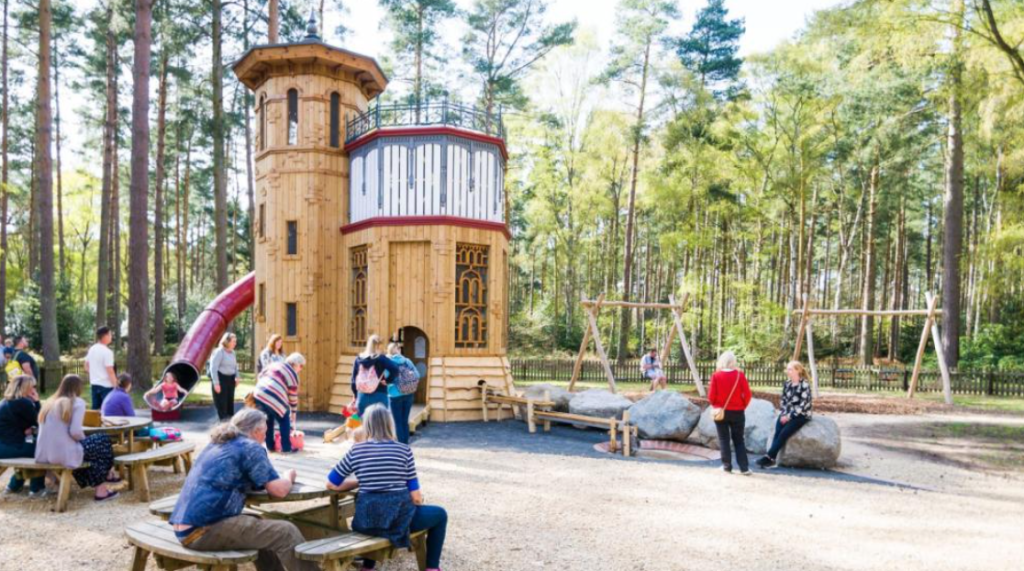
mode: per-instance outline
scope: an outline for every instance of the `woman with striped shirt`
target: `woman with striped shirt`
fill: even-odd
[[[352,528],[357,532],[389,539],[396,548],[410,548],[410,533],[427,529],[426,552],[426,571],[439,571],[440,559],[446,534],[447,514],[442,507],[424,505],[412,452],[408,445],[396,441],[394,420],[389,410],[382,405],[376,404],[366,409],[363,422],[369,440],[355,445],[328,475],[328,489],[342,491],[359,488]],[[363,565],[363,571],[373,570],[376,562],[365,558]]]
[[[300,353],[291,353],[283,363],[273,363],[259,374],[253,396],[259,409],[267,415],[266,445],[269,452],[274,449],[274,425],[276,420],[280,427],[282,453],[292,453],[290,434],[295,422],[298,404],[298,376],[305,364],[305,359]]]

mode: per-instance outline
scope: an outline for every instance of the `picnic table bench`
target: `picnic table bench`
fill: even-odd
[[[343,534],[307,542],[296,547],[295,552],[299,559],[316,562],[326,571],[346,571],[357,557],[369,558],[379,562],[395,557],[399,551],[388,539],[365,535],[355,532],[348,532]],[[411,534],[412,547],[416,554],[419,571],[426,571],[426,531],[419,531]]]
[[[116,457],[114,461],[116,466],[130,468],[132,473],[130,480],[132,487],[137,491],[140,501],[150,501],[150,490],[148,478],[148,466],[161,462],[170,460],[176,468],[179,461],[183,462],[183,468],[186,473],[191,469],[192,460],[191,456],[196,444],[187,442],[175,442],[156,448],[131,454]]]
[[[22,478],[26,480],[36,477],[44,476],[47,471],[52,471],[59,475],[59,488],[57,497],[56,512],[62,512],[66,511],[69,499],[73,477],[72,473],[75,468],[68,468],[62,465],[37,463],[33,458],[0,459],[0,473],[6,469],[11,469],[20,474]],[[89,467],[87,462],[82,464],[79,468]]]
[[[238,565],[255,561],[258,554],[257,550],[196,551],[181,545],[170,524],[162,521],[142,521],[129,526],[124,530],[128,540],[135,549],[131,571],[144,571],[149,556],[153,554],[159,568],[171,571],[194,565],[204,570],[215,571],[237,570]]]

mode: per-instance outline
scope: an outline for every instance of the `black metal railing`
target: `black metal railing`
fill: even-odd
[[[907,391],[912,374],[912,366],[849,366],[818,363],[819,388],[877,392],[882,391]],[[951,371],[951,386],[953,394],[1024,397],[1024,371],[1002,371],[991,369],[959,369]],[[574,359],[510,359],[512,375],[517,382],[567,382],[571,379]],[[778,387],[786,381],[785,364],[768,361],[740,363],[750,384],[755,387]],[[632,359],[621,363],[611,362],[612,373],[618,382],[645,382],[640,371],[640,360]],[[942,392],[942,381],[939,369],[923,368],[920,374],[917,390],[921,392]],[[664,367],[669,383],[684,385],[693,382],[686,363],[673,360]],[[578,381],[604,383],[606,379],[603,368],[597,359],[585,359]],[[695,365],[702,380],[706,383],[715,369],[715,362],[697,361]]]
[[[447,99],[417,103],[418,102],[396,102],[388,104],[375,103],[367,111],[351,119],[346,122],[346,144],[380,128],[410,126],[450,126],[477,132],[502,139],[506,136],[500,109],[497,113],[489,113],[485,110],[452,102]]]

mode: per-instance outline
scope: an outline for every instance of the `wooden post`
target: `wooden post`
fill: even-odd
[[[915,359],[910,385],[907,396],[909,398],[913,398],[916,389],[921,367],[924,352],[926,348],[931,327],[934,322],[935,308],[937,298],[927,291],[926,294],[928,312],[923,329]]]
[[[614,454],[618,452],[617,436],[617,432],[618,428],[616,419],[612,418],[610,421],[610,431],[609,429],[610,440],[609,451]]]
[[[611,369],[609,361],[601,340],[596,317],[600,309],[600,305],[596,305],[594,308],[588,311],[588,320],[593,331],[593,335],[595,346],[602,364],[606,376],[609,383],[609,388],[611,393],[615,394],[617,391],[615,379]]]
[[[551,422],[549,418],[543,418],[543,428],[544,432],[550,432]],[[550,395],[550,391],[544,391],[543,397],[545,402],[551,402]]]
[[[953,399],[951,389],[951,379],[948,367],[945,358],[944,350],[941,339],[938,322],[932,321],[931,332],[941,376],[942,377],[945,402],[949,405],[953,405]]]
[[[482,414],[482,418],[485,423],[489,421],[488,414],[487,389],[486,384],[479,385],[481,390]],[[500,410],[499,412],[499,421],[500,419]]]
[[[705,397],[706,393],[692,357],[691,350],[682,323],[680,314],[673,308],[672,315],[677,334],[679,336],[684,356],[690,370],[692,378],[700,396]],[[684,294],[683,305],[685,307],[688,294]],[[674,296],[670,296],[670,302],[675,303]]]
[[[809,319],[810,306],[811,302],[809,294],[804,297],[803,310],[801,314],[801,319],[794,350],[792,360],[798,360],[799,358],[802,347],[802,342],[806,326]]]
[[[573,369],[572,374],[568,388],[569,393],[573,391],[575,383],[578,378],[581,371],[587,347],[592,333],[589,320],[588,322]],[[604,300],[604,293],[598,297],[596,305],[600,307]],[[584,305],[585,311],[589,313],[590,309]]]
[[[630,416],[629,409],[623,411],[622,429],[623,447],[623,455],[628,458],[631,454],[630,426],[629,422]]]
[[[534,413],[534,404],[532,400],[527,401],[527,415],[528,431],[532,434],[536,432],[536,427]]]
[[[806,333],[807,345],[808,361],[811,372],[812,380],[812,395],[814,399],[818,398],[819,390],[818,372],[817,371],[814,350],[813,337],[811,319],[808,317],[806,324]]]

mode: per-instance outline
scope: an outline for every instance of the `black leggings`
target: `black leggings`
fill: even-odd
[[[740,471],[748,471],[748,460],[744,437],[745,423],[745,412],[727,410],[723,421],[715,423],[718,435],[722,464],[728,468],[732,468],[733,449],[735,449],[736,458]]]
[[[236,379],[236,375],[226,375],[217,373],[221,390],[219,395],[215,390],[213,394],[214,404],[219,420],[224,421],[231,419],[234,413]]]

